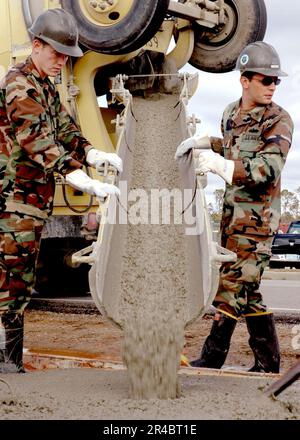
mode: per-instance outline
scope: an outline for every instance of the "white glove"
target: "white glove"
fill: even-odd
[[[101,182],[95,179],[90,178],[85,172],[80,169],[78,169],[66,175],[65,179],[67,184],[78,190],[85,192],[91,195],[95,195],[97,197],[104,198],[108,195],[120,195],[120,189],[114,185]]]
[[[175,154],[175,159],[181,158],[183,155],[189,153],[190,150],[194,148],[197,149],[207,149],[211,148],[211,144],[210,139],[208,136],[194,136],[185,140],[179,145]]]
[[[235,165],[233,160],[228,160],[223,157],[219,154],[212,151],[201,151],[198,160],[198,167],[197,171],[201,173],[213,172],[213,173],[217,174],[224,179],[227,183],[231,185],[233,177],[234,169]]]
[[[121,173],[123,170],[123,165],[122,160],[117,154],[113,153],[107,153],[103,151],[101,151],[95,148],[89,150],[86,157],[87,163],[98,170],[105,162],[107,162],[114,167]]]

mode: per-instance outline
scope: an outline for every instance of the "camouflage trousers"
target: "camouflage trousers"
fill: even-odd
[[[18,313],[22,313],[30,300],[32,288],[35,280],[36,266],[42,230],[44,221],[35,219],[31,217],[12,214],[3,214],[0,218],[0,315],[8,311],[12,311]]]
[[[263,303],[263,299],[259,289],[263,273],[269,262],[272,237],[268,237],[264,239],[248,235],[231,235],[222,240],[222,246],[236,253],[237,255],[237,262],[223,263],[220,269],[219,287],[215,298],[213,304],[217,309],[230,316],[237,319],[243,316],[249,316],[270,313],[267,308]]]

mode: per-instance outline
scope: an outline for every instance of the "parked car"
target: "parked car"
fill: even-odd
[[[271,248],[272,254],[269,264],[269,268],[280,268],[291,267],[300,268],[300,221],[291,222],[288,228],[287,233],[283,234],[278,232],[274,237]]]

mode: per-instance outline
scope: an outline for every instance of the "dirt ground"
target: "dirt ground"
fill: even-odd
[[[122,362],[122,332],[112,323],[105,319],[99,314],[88,315],[82,314],[66,314],[28,310],[25,315],[25,347],[30,350],[57,353],[63,353],[75,356],[96,355],[104,360]],[[248,344],[248,335],[245,321],[240,321],[235,329],[229,354],[225,365],[237,367],[244,369],[250,367],[253,362],[253,356]],[[212,319],[210,315],[196,320],[185,332],[185,341],[184,354],[191,360],[197,357],[204,341],[210,330]],[[300,350],[293,350],[292,343],[293,335],[292,330],[296,324],[288,324],[281,322],[277,322],[277,328],[281,351],[281,370],[285,371],[293,365],[300,356]]]
[[[180,397],[175,399],[164,399],[136,400],[129,397],[129,384],[126,370],[115,370],[91,368],[74,368],[37,371],[0,377],[0,420],[241,420],[300,420],[300,385],[299,381],[284,391],[275,401],[264,393],[276,378],[261,375],[243,376],[228,371],[221,375],[210,375],[202,369],[182,368],[179,373]],[[26,311],[26,328],[25,346],[29,349],[74,355],[95,355],[108,360],[121,361],[122,339],[122,332],[98,315],[59,314],[47,312]],[[244,323],[238,323],[227,364],[242,367],[251,366],[252,360],[247,343],[247,337]],[[211,325],[211,317],[197,320],[186,332],[186,345],[184,351],[189,358],[195,357]],[[277,324],[282,351],[282,366],[284,370],[293,364],[299,354],[291,349],[291,330],[293,325]]]

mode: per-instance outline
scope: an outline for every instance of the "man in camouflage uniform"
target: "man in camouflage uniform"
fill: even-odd
[[[78,128],[61,103],[55,86],[49,77],[55,77],[66,63],[69,56],[78,57],[83,54],[78,44],[78,33],[76,23],[71,15],[62,9],[53,9],[45,12],[38,17],[30,29],[33,39],[31,56],[23,63],[11,68],[0,84],[0,373],[11,372],[24,372],[22,360],[23,338],[23,312],[30,299],[31,289],[34,283],[36,263],[43,224],[52,212],[55,184],[54,179],[54,171],[66,175],[66,181],[72,186],[93,195],[104,197],[108,194],[119,194],[118,188],[90,178],[81,170],[84,162],[97,168],[106,161],[121,171],[123,161],[115,154],[109,154],[96,149],[83,137]]]
[[[273,314],[265,306],[259,289],[263,273],[269,262],[272,238],[279,226],[280,216],[280,177],[292,141],[293,123],[288,113],[271,100],[279,82],[278,76],[287,76],[281,70],[279,56],[273,47],[263,42],[257,42],[247,46],[242,52],[237,62],[237,69],[241,71],[242,99],[227,106],[224,113],[221,126],[223,139],[210,138],[212,151],[201,151],[199,158],[199,170],[205,173],[209,171],[219,174],[227,183],[225,194],[221,226],[222,246],[237,254],[237,261],[221,264],[219,287],[213,304],[217,309],[211,331],[205,342],[199,359],[191,362],[192,367],[222,368],[229,349],[231,337],[238,320],[244,315],[250,336],[249,343],[254,355],[255,363],[250,371],[279,373],[280,355]],[[194,137],[185,141],[179,148],[177,153],[179,157],[190,148],[204,148],[205,140]]]

